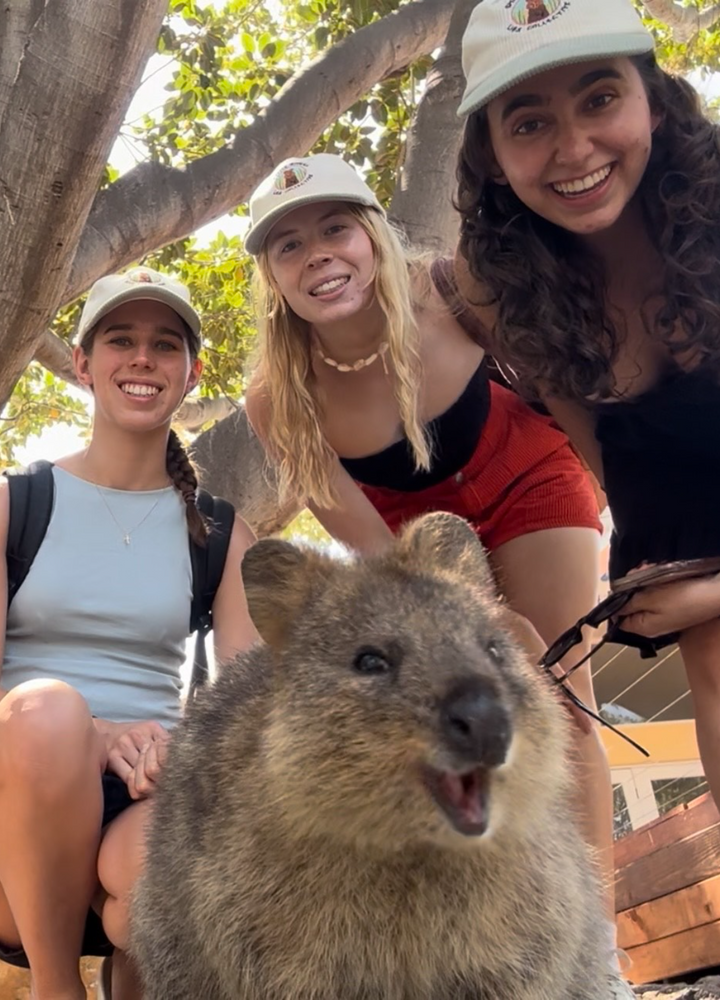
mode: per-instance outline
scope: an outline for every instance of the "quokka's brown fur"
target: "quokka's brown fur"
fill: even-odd
[[[251,613],[265,642],[227,667],[176,730],[153,814],[146,870],[134,902],[133,951],[144,978],[146,1000],[607,1000],[599,899],[591,864],[567,806],[566,717],[553,692],[510,638],[483,551],[467,524],[452,515],[431,514],[412,524],[386,556],[345,564],[279,541],[261,541],[249,551],[242,566]]]

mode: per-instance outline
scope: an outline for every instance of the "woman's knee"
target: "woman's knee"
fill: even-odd
[[[8,902],[1,887],[0,889],[0,943],[4,948],[12,950],[19,949],[21,946],[20,936],[16,925]]]
[[[0,780],[4,783],[18,778],[25,782],[30,778],[61,780],[64,773],[70,776],[75,766],[86,769],[97,761],[99,769],[102,750],[102,746],[85,699],[74,688],[60,681],[40,680],[23,683],[12,689],[0,703]]]
[[[145,838],[151,811],[151,800],[145,800],[135,804],[126,810],[110,825],[102,841],[98,858],[98,875],[101,887],[107,894],[102,907],[102,918],[105,932],[115,947],[126,950],[129,934],[130,904],[133,889],[143,869],[145,857]]]

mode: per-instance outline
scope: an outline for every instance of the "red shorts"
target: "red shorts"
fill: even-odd
[[[490,381],[491,399],[490,411],[474,453],[462,471],[434,486],[417,492],[404,492],[359,484],[392,531],[396,532],[405,522],[430,511],[443,511],[460,515],[469,521],[487,549],[493,550],[515,538],[540,530],[565,527],[587,527],[602,530],[596,497],[591,481],[565,435],[546,417],[536,413],[514,393]]]

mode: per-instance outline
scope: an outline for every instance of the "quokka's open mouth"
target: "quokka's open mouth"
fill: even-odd
[[[442,771],[426,766],[423,770],[423,778],[428,791],[456,830],[466,836],[480,836],[486,832],[489,821],[489,795],[490,775],[489,768],[477,767],[462,773]]]

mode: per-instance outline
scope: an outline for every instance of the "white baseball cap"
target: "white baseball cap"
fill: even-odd
[[[168,275],[147,267],[135,267],[121,274],[109,275],[100,279],[91,287],[82,311],[75,339],[75,344],[80,345],[88,332],[104,316],[123,303],[136,300],[154,300],[168,305],[188,324],[194,340],[190,345],[195,352],[199,351],[201,344],[200,336],[201,324],[200,317],[191,304],[189,290],[185,285]]]
[[[312,156],[285,160],[257,187],[249,202],[251,226],[245,239],[245,248],[252,256],[259,253],[268,234],[277,221],[295,208],[312,203],[330,201],[352,202],[370,207],[385,215],[384,211],[374,194],[354,169],[340,157],[332,154],[323,153]]]
[[[462,41],[462,63],[467,85],[457,114],[462,118],[482,107],[499,94],[523,80],[553,67],[600,58],[636,55],[654,50],[654,40],[629,0],[483,0],[473,10]]]

